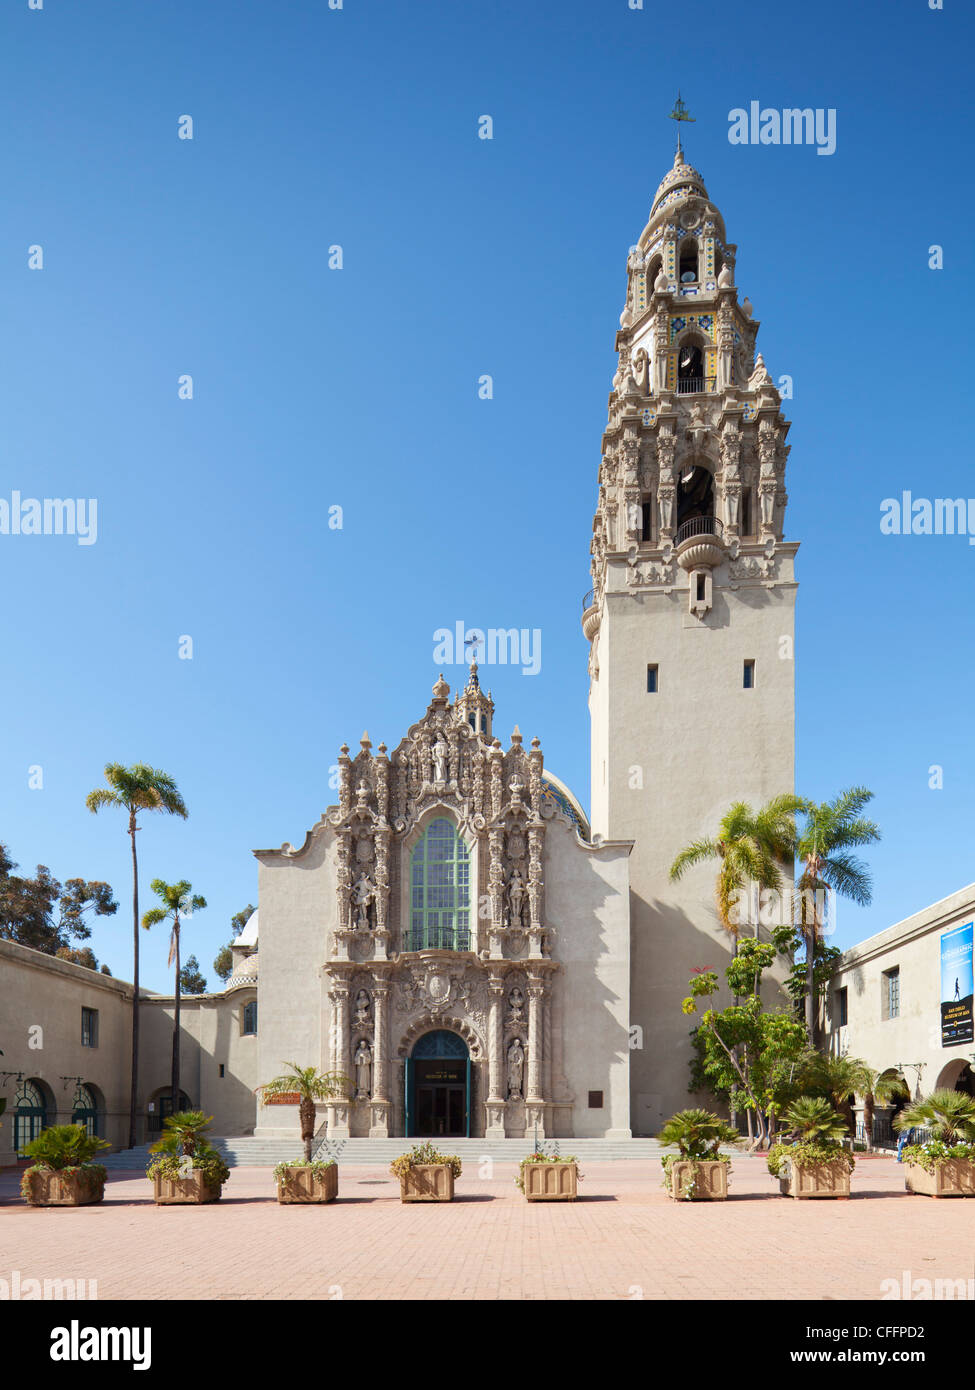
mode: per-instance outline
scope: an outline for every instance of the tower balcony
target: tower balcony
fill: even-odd
[[[600,611],[599,606],[594,600],[594,590],[590,590],[583,598],[582,624],[585,637],[590,643],[598,631],[600,623]]]
[[[677,394],[714,394],[716,389],[716,376],[704,376],[702,377],[689,377],[679,378],[677,382]]]
[[[724,557],[723,524],[715,516],[696,516],[684,521],[678,528],[674,538],[676,558],[681,567],[688,571],[713,568],[721,562]]]

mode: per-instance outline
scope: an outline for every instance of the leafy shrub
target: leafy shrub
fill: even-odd
[[[315,1181],[324,1183],[327,1170],[336,1166],[336,1160],[330,1159],[319,1161],[308,1160],[301,1158],[277,1164],[273,1171],[275,1181],[280,1182],[287,1181],[291,1169],[298,1168],[310,1170]]]
[[[810,1096],[798,1097],[784,1114],[785,1123],[794,1135],[793,1141],[774,1144],[767,1157],[767,1166],[770,1174],[777,1177],[784,1176],[789,1162],[797,1168],[811,1168],[828,1166],[839,1163],[852,1173],[856,1161],[854,1155],[841,1144],[840,1139],[847,1134],[846,1122],[825,1098]]]
[[[680,1158],[721,1159],[718,1150],[720,1144],[738,1144],[741,1137],[735,1129],[717,1115],[702,1109],[689,1109],[676,1113],[668,1120],[658,1136],[659,1143],[678,1146]]]
[[[413,1167],[424,1165],[449,1165],[456,1179],[461,1175],[462,1165],[460,1157],[441,1154],[432,1142],[427,1141],[421,1144],[413,1146],[409,1152],[394,1159],[390,1166],[390,1172],[399,1179],[405,1178]]]
[[[107,1169],[102,1165],[90,1161],[96,1153],[110,1146],[107,1141],[88,1134],[86,1128],[80,1125],[50,1126],[25,1146],[24,1153],[36,1161],[22,1173],[20,1184],[21,1197],[30,1204],[36,1204],[39,1196],[37,1178],[43,1173],[58,1172],[67,1177],[74,1177],[89,1195],[102,1188],[107,1178]]]
[[[770,1174],[777,1177],[782,1176],[789,1161],[798,1168],[811,1168],[827,1166],[838,1163],[843,1164],[849,1172],[853,1171],[856,1162],[854,1154],[836,1142],[801,1141],[791,1144],[774,1144],[767,1157],[767,1166]]]
[[[230,1170],[222,1156],[208,1141],[203,1132],[211,1122],[212,1117],[205,1117],[202,1111],[174,1112],[164,1120],[164,1134],[151,1146],[150,1152],[162,1155],[147,1166],[147,1177],[153,1180],[157,1177],[174,1182],[189,1175],[185,1160],[190,1159],[193,1172],[201,1175],[208,1186],[221,1186],[229,1179]]]
[[[938,1139],[932,1139],[922,1144],[906,1145],[902,1152],[902,1160],[919,1166],[931,1174],[946,1163],[958,1160],[971,1162],[975,1160],[975,1143],[964,1141],[948,1144]]]
[[[933,1092],[924,1099],[904,1108],[894,1121],[894,1127],[900,1131],[922,1126],[930,1130],[934,1139],[948,1145],[975,1140],[975,1099],[954,1090],[941,1089]]]
[[[548,1155],[540,1151],[536,1151],[520,1160],[519,1173],[514,1182],[524,1192],[524,1168],[527,1164],[550,1163],[570,1163],[577,1164],[579,1160],[573,1155],[563,1155],[556,1154]],[[577,1178],[580,1182],[584,1176],[577,1171]]]

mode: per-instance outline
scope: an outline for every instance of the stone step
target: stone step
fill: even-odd
[[[613,1140],[565,1137],[543,1141],[544,1152],[570,1154],[590,1162],[658,1159],[666,1150],[654,1139]],[[230,1166],[272,1166],[300,1156],[301,1140],[241,1136],[237,1137],[215,1137],[212,1141]],[[313,1152],[316,1158],[334,1157],[339,1164],[372,1165],[388,1164],[418,1141],[395,1137],[383,1139],[316,1140]],[[482,1158],[517,1164],[532,1148],[532,1141],[527,1139],[447,1138],[437,1141],[441,1150],[458,1156],[471,1165]],[[109,1170],[144,1169],[152,1157],[146,1144],[136,1148],[112,1153],[100,1159]]]

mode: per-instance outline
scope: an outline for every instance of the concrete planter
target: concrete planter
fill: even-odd
[[[975,1161],[955,1159],[947,1161],[935,1167],[933,1173],[916,1164],[905,1164],[905,1185],[909,1192],[936,1197],[954,1197],[975,1196]]]
[[[521,1169],[524,1186],[524,1195],[528,1201],[576,1200],[578,1193],[578,1168],[575,1162],[527,1163]]]
[[[222,1184],[208,1184],[202,1174],[195,1173],[189,1177],[173,1180],[157,1175],[153,1178],[153,1196],[155,1204],[206,1204],[219,1201],[222,1191]]]
[[[728,1194],[729,1163],[713,1160],[678,1160],[669,1166],[669,1195],[676,1200],[725,1200]]]
[[[813,1198],[849,1198],[851,1173],[843,1161],[811,1167],[799,1167],[790,1161],[786,1161],[784,1170],[779,1176],[780,1194],[798,1199]]]
[[[289,1167],[284,1175],[278,1179],[278,1190],[277,1199],[280,1204],[304,1203],[313,1203],[320,1204],[335,1201],[338,1191],[338,1164],[331,1164],[324,1172],[320,1181],[310,1169],[302,1166]]]
[[[83,1172],[74,1169],[33,1172],[30,1178],[30,1196],[27,1204],[39,1206],[79,1206],[99,1203],[104,1199],[104,1176],[94,1178]]]
[[[452,1168],[446,1164],[434,1164],[430,1165],[414,1165],[401,1180],[401,1202],[437,1202],[452,1201],[454,1193],[454,1177]]]

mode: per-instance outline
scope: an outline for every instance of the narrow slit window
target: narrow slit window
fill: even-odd
[[[696,597],[698,601],[702,602],[706,600],[706,575],[699,572],[696,576]]]
[[[647,693],[658,693],[658,666],[655,664],[647,665]]]
[[[754,688],[755,684],[755,661],[751,659],[745,659],[743,669],[743,688],[748,689]]]

